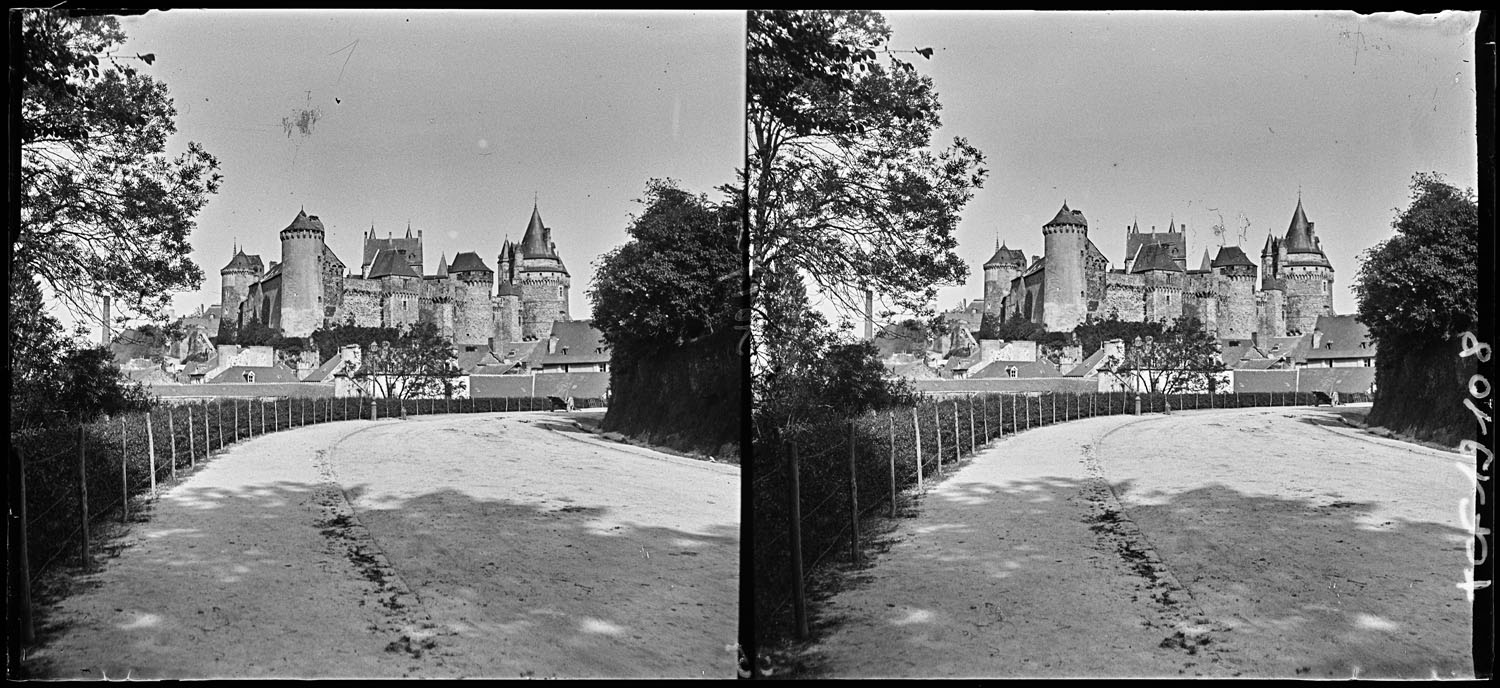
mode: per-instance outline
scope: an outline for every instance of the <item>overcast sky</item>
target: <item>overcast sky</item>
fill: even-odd
[[[940,142],[963,136],[987,155],[990,177],[964,212],[957,237],[972,271],[965,287],[940,290],[939,305],[946,309],[961,299],[982,297],[982,264],[993,253],[996,237],[1032,256],[1043,253],[1041,228],[1065,202],[1086,214],[1093,242],[1121,269],[1127,224],[1164,231],[1171,220],[1187,225],[1190,267],[1196,268],[1205,248],[1220,246],[1210,228],[1221,221],[1231,229],[1224,242],[1241,245],[1256,262],[1269,232],[1284,236],[1300,196],[1335,271],[1334,309],[1351,314],[1357,305],[1351,289],[1359,253],[1391,235],[1395,209],[1408,206],[1410,178],[1416,171],[1437,171],[1461,188],[1477,186],[1476,96],[1472,61],[1477,13],[1361,16],[1343,12],[1253,12],[944,13],[886,11],[894,49],[934,48],[931,60],[916,59],[917,69],[933,78],[943,109]]]
[[[168,146],[174,155],[196,140],[220,161],[225,183],[198,218],[193,257],[209,276],[203,290],[178,296],[173,303],[179,315],[219,301],[221,269],[230,260],[234,241],[267,262],[281,260],[278,234],[302,208],[323,220],[332,250],[356,273],[362,260],[361,235],[373,225],[380,236],[423,230],[426,273],[434,272],[441,255],[474,250],[492,270],[503,239],[521,239],[535,199],[572,277],[571,314],[586,319],[593,308],[586,296],[597,257],[627,240],[625,231],[649,178],[675,178],[686,189],[720,199],[714,187],[731,181],[742,160],[744,12],[620,12],[374,11],[340,12],[174,10],[121,19],[128,54],[154,52],[155,64],[144,69],[166,84],[176,104],[178,133]],[[311,127],[286,130],[284,119],[311,121]]]

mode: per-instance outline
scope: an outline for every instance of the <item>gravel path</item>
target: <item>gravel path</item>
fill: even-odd
[[[808,652],[826,676],[954,677],[1470,677],[1468,605],[1459,589],[1465,558],[1457,513],[1468,486],[1451,453],[1379,439],[1342,427],[1329,409],[1281,408],[1096,418],[1033,430],[998,442],[922,498],[919,517],[902,523],[873,567],[851,573],[844,590],[822,605],[819,619],[831,628]]]
[[[469,677],[734,676],[739,538],[739,468],[690,460],[586,438],[560,413],[458,415],[328,424],[268,435],[234,447],[160,496],[147,523],[134,524],[120,551],[47,616],[55,638],[32,655],[40,674],[58,678],[349,677]]]

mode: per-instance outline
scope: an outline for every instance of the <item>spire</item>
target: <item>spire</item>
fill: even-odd
[[[410,220],[408,220],[405,238],[410,240],[412,237],[412,233]]]
[[[1299,199],[1286,236],[1287,249],[1292,252],[1303,251],[1316,251],[1317,248],[1312,239],[1311,226],[1306,217],[1301,200],[1299,190]]]
[[[534,205],[533,212],[521,243],[521,251],[525,257],[534,257],[551,256],[552,252],[547,242],[546,229],[540,217],[538,207]]]
[[[446,276],[449,272],[449,267],[446,260],[446,254],[444,251],[440,257],[440,261],[438,265],[436,274],[440,276]]]
[[[1173,215],[1169,217],[1169,224],[1168,233],[1176,233],[1175,216]]]
[[[1205,248],[1199,270],[1204,272],[1211,271],[1212,267],[1212,261],[1208,249]]]

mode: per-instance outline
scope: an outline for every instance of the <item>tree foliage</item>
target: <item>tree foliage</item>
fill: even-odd
[[[960,137],[942,151],[931,148],[940,106],[931,81],[889,48],[890,28],[877,12],[750,11],[747,26],[749,236],[755,331],[759,338],[785,337],[780,322],[767,315],[773,292],[765,288],[774,275],[797,270],[850,314],[861,311],[864,290],[870,289],[903,310],[926,313],[939,285],[958,283],[967,273],[966,263],[953,251],[959,213],[986,176],[982,154]],[[931,49],[914,51],[929,58]]]
[[[593,303],[593,325],[602,332],[616,358],[681,344],[736,326],[742,275],[739,242],[741,227],[740,192],[725,187],[726,201],[712,204],[705,195],[694,195],[680,188],[674,180],[651,179],[646,186],[643,214],[634,218],[627,231],[632,240],[606,254],[596,261],[596,278],[588,293]]]
[[[399,340],[402,334],[399,328],[358,326],[351,323],[342,323],[315,330],[310,336],[310,349],[318,352],[319,360],[325,361],[339,353],[340,349],[346,346],[367,346],[374,342]]]
[[[8,315],[11,344],[10,426],[12,430],[53,424],[60,420],[88,423],[103,414],[117,414],[125,411],[149,408],[152,399],[142,386],[123,375],[106,348],[81,346],[77,341],[64,336],[61,324],[44,310],[39,286],[32,280],[12,280]]]
[[[447,339],[441,337],[436,326],[430,323],[419,323],[401,331],[396,338],[369,342],[363,346],[358,364],[348,362],[350,376],[364,393],[377,397],[394,398],[425,398],[441,396],[447,398],[463,390],[463,382],[456,379],[463,374],[455,364],[458,352]]]
[[[1167,324],[1160,320],[1124,321],[1113,315],[1106,320],[1093,320],[1079,324],[1073,332],[1081,347],[1081,353],[1085,356],[1091,355],[1102,347],[1104,342],[1115,339],[1119,339],[1126,342],[1132,342],[1137,339],[1162,338],[1166,333]]]
[[[11,232],[13,273],[36,278],[79,314],[93,313],[96,296],[110,295],[120,310],[160,319],[174,292],[198,288],[204,273],[190,258],[189,238],[197,213],[220,185],[217,161],[197,143],[189,142],[185,151],[173,157],[166,152],[167,138],[175,132],[173,103],[164,85],[125,63],[132,59],[151,64],[154,55],[121,56],[113,52],[126,38],[115,18],[106,16],[73,16],[62,10],[25,10],[20,13],[21,60],[12,75],[19,83],[20,221]]]
[[[1397,234],[1364,252],[1354,286],[1359,302],[1357,314],[1377,342],[1392,343],[1402,339],[1441,340],[1451,338],[1474,327],[1478,316],[1478,210],[1473,189],[1462,191],[1446,183],[1438,173],[1416,173],[1411,181],[1412,203],[1392,222]]]
[[[1196,318],[1182,316],[1173,321],[1160,336],[1149,335],[1125,342],[1123,357],[1110,356],[1103,361],[1103,371],[1112,376],[1124,386],[1139,392],[1169,394],[1204,391],[1213,393],[1224,380],[1223,375],[1228,369],[1220,359],[1221,346]]]

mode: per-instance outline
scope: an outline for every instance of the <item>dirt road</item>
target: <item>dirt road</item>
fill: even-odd
[[[460,415],[336,423],[274,434],[238,445],[162,495],[147,522],[133,525],[121,551],[48,616],[56,638],[33,655],[43,675],[71,678],[330,677],[731,677],[735,673],[740,484],[738,467],[665,455],[580,434],[562,413]]]
[[[1454,454],[1374,437],[1342,426],[1329,409],[1276,408],[1091,419],[1030,431],[1001,441],[925,496],[918,517],[897,527],[890,548],[868,569],[851,573],[845,589],[821,608],[826,633],[810,652],[827,676],[987,677],[1470,677],[1470,610],[1462,590],[1466,535],[1459,525],[1460,500],[1471,492]]]

